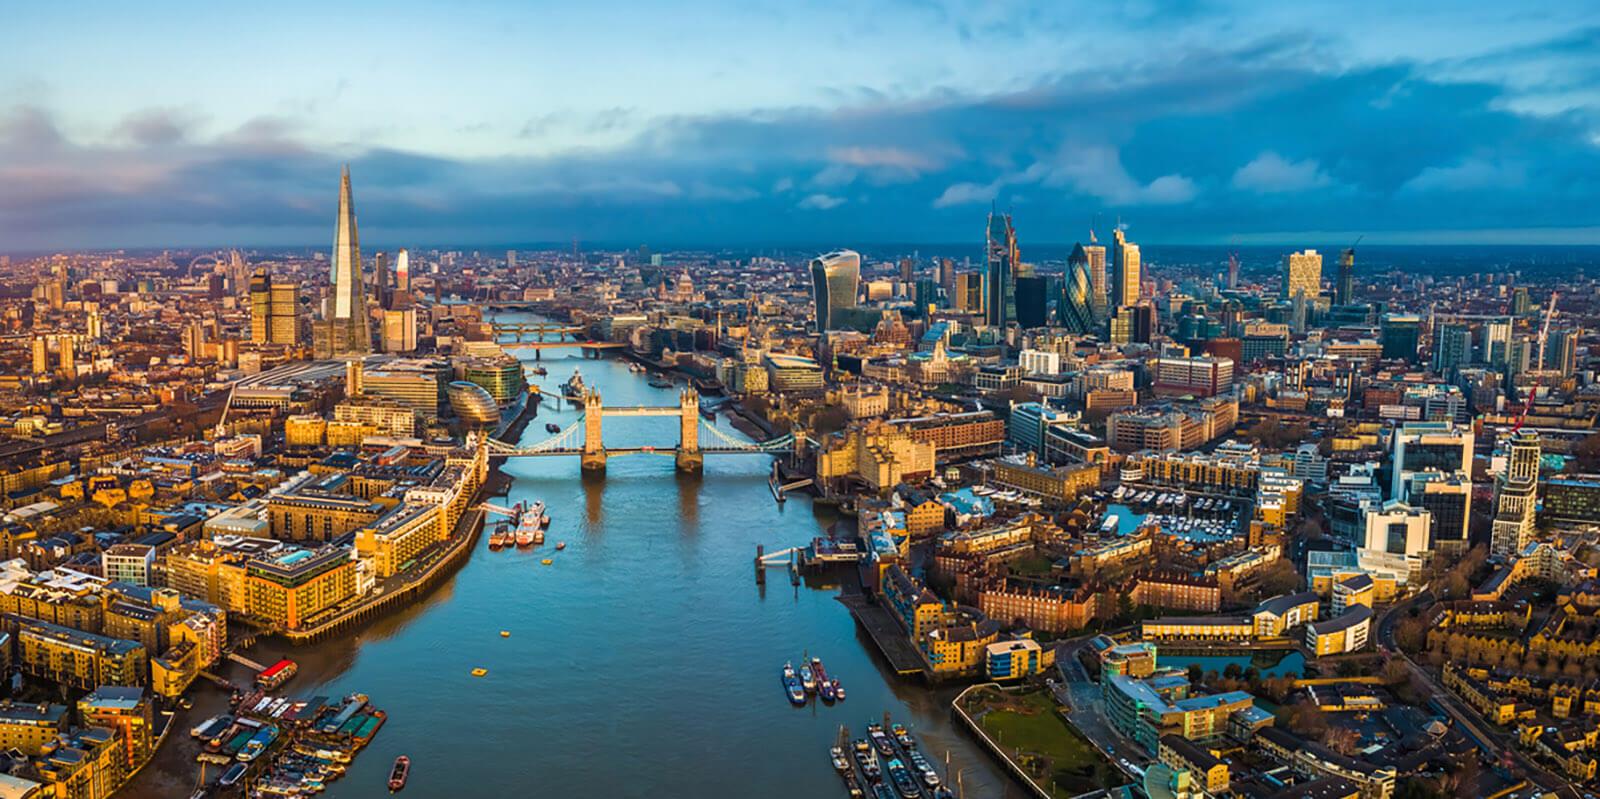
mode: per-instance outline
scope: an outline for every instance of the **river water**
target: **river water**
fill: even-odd
[[[764,590],[755,583],[752,561],[758,543],[770,552],[807,542],[832,522],[831,512],[799,494],[780,506],[767,491],[768,456],[707,455],[703,476],[678,476],[669,454],[613,457],[603,478],[582,478],[576,456],[512,459],[502,470],[515,479],[504,502],[545,500],[553,518],[546,545],[538,550],[489,552],[485,537],[462,570],[419,605],[376,622],[355,635],[304,649],[260,643],[247,655],[266,664],[282,654],[301,662],[301,673],[283,689],[290,696],[366,694],[390,716],[372,744],[325,796],[384,797],[389,763],[400,753],[413,758],[406,796],[845,797],[826,754],[840,724],[859,734],[886,711],[912,728],[930,752],[949,757],[951,781],[961,771],[966,797],[1023,796],[950,717],[950,691],[896,678],[835,596],[838,588],[827,578],[794,588],[782,571],[773,571]],[[127,793],[139,797],[187,797],[198,773],[188,729],[225,706],[220,690],[197,684],[195,709],[179,715],[172,739]],[[550,375],[535,379],[552,392],[577,366],[609,405],[676,405],[676,389],[653,388],[618,360],[583,360],[575,354],[543,359]],[[847,689],[846,702],[793,708],[784,697],[778,673],[785,659],[799,663],[803,651],[820,657]],[[606,423],[607,443],[670,446],[677,441],[676,417],[615,419]],[[522,435],[527,444],[545,439],[548,421],[566,428],[579,412],[544,406]],[[246,682],[250,672],[232,665],[229,678]],[[717,427],[736,436],[725,417]]]

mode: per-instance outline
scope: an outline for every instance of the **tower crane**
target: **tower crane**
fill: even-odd
[[[1547,307],[1544,319],[1537,340],[1537,367],[1533,384],[1530,388],[1521,413],[1511,432],[1516,433],[1523,426],[1543,377],[1547,340],[1552,320],[1556,312],[1556,304],[1559,292],[1553,291]]]

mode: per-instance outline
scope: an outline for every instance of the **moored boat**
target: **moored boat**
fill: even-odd
[[[259,672],[255,680],[256,687],[265,690],[275,690],[297,674],[297,665],[293,660],[283,659]]]
[[[799,671],[803,688],[808,693],[816,692],[817,686],[815,676],[811,668],[809,663],[803,663]]]
[[[854,758],[869,781],[876,781],[881,776],[881,771],[876,754],[870,747],[867,741],[858,739],[855,743],[855,748],[853,754]]]
[[[500,523],[491,534],[489,538],[489,545],[491,549],[499,549],[514,541],[508,526],[504,523]]]
[[[838,746],[833,746],[830,750],[830,754],[831,760],[835,769],[842,772],[849,770],[850,766],[842,748]]]
[[[845,692],[841,684],[837,678],[834,678],[831,682],[834,694],[835,701],[843,701],[845,698]]]
[[[881,724],[871,723],[868,727],[868,738],[879,753],[886,757],[894,758],[896,754],[893,746],[889,738],[885,733]]]
[[[218,784],[223,787],[229,787],[237,783],[247,770],[247,764],[240,762],[236,762],[228,767],[219,779]]]
[[[811,667],[820,697],[827,701],[832,701],[836,698],[833,684],[828,677],[819,657],[812,657],[811,662]]]
[[[392,793],[405,787],[409,773],[410,759],[402,754],[395,759],[388,781],[388,786]]]
[[[573,375],[561,388],[563,396],[570,401],[582,401],[587,393],[585,384],[578,369],[575,368]]]
[[[903,724],[896,723],[891,725],[890,732],[898,744],[909,753],[915,749],[915,742],[911,737]]]
[[[525,509],[521,512],[515,537],[515,542],[518,547],[528,547],[534,545],[537,533],[542,538],[542,533],[538,526],[538,518],[542,515],[543,503],[538,501],[533,508]]]
[[[782,679],[788,699],[795,705],[804,705],[806,701],[806,696],[800,681],[790,662],[786,662],[782,671]]]
[[[922,795],[922,788],[911,775],[902,762],[897,759],[891,759],[886,766],[887,771],[896,791],[906,799],[916,799]]]

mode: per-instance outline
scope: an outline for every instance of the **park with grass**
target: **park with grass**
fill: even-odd
[[[1101,788],[1125,783],[1126,779],[1097,749],[1065,720],[1054,698],[1044,689],[1025,691],[1006,690],[995,686],[981,686],[966,693],[960,700],[960,706],[998,747],[1011,754],[1013,760],[1039,785],[1054,797],[1070,797]]]

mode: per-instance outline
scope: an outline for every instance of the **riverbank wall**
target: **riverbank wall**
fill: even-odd
[[[1018,781],[1028,789],[1032,795],[1045,799],[1054,799],[1052,794],[1032,780],[1008,752],[991,739],[981,725],[962,708],[961,703],[971,691],[987,687],[1001,688],[997,683],[987,683],[968,687],[952,701],[952,713],[962,724],[983,746],[988,753],[997,761]]]

